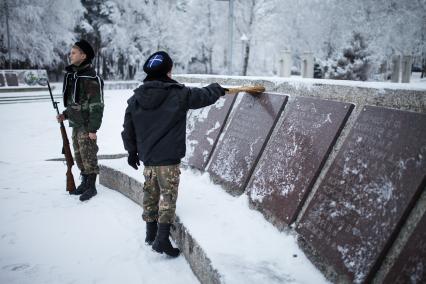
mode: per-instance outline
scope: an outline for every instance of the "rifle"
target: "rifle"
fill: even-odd
[[[65,156],[66,163],[67,167],[66,178],[66,191],[67,191],[71,194],[76,188],[73,175],[72,172],[72,167],[74,164],[74,160],[70,149],[69,142],[66,130],[63,122],[61,120],[60,124],[60,128],[63,144],[62,152]],[[59,102],[54,101],[50,85],[48,80],[47,79],[47,84],[53,106],[56,110],[57,114],[60,115],[60,113],[58,107]]]

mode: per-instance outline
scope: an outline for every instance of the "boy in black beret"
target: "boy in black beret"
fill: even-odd
[[[96,195],[97,191],[95,186],[96,178],[99,173],[97,154],[98,150],[96,133],[101,125],[104,107],[103,92],[103,80],[97,74],[92,65],[92,61],[95,56],[95,52],[89,43],[83,39],[75,43],[72,48],[69,56],[71,65],[66,67],[66,73],[64,77],[63,92],[64,105],[66,108],[62,114],[57,116],[58,122],[68,119],[70,127],[73,127],[72,138],[75,158],[77,165],[81,172],[82,181],[75,191],[69,193],[71,194],[80,195],[80,200],[85,201]]]
[[[189,88],[177,82],[171,78],[171,73],[173,62],[169,55],[162,50],[151,55],[146,61],[143,68],[147,75],[143,85],[134,90],[134,94],[128,101],[128,105],[125,113],[122,136],[125,149],[129,152],[128,164],[137,170],[141,160],[145,167],[143,172],[145,179],[143,201],[143,219],[146,223],[146,243],[152,246],[155,251],[174,257],[178,256],[180,252],[178,248],[173,248],[169,240],[170,228],[174,222],[180,175],[180,160],[185,156],[186,146],[186,118],[188,109],[201,108],[215,103],[221,96],[225,95],[225,89],[216,83],[203,88]]]

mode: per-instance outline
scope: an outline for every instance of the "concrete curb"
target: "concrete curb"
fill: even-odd
[[[191,269],[200,281],[202,283],[211,284],[215,284],[224,283],[220,274],[216,269],[212,266],[211,261],[204,251],[202,247],[200,246],[177,216],[175,223],[175,229],[172,233],[172,237],[184,255],[190,265]]]
[[[98,160],[109,159],[117,159],[125,157],[129,156],[128,155],[127,153],[123,153],[119,154],[101,154],[97,156]],[[65,161],[65,158],[60,157],[62,158],[56,158],[48,159],[45,161]]]
[[[171,234],[173,239],[180,249],[190,266],[195,275],[201,283],[212,284],[224,283],[220,274],[212,265],[211,261],[206,254],[203,249],[192,236],[188,230],[177,216],[176,218],[175,227]],[[104,165],[100,164],[100,170],[99,181],[101,185],[117,191],[121,193],[142,207],[143,189],[143,184],[131,177],[119,171]]]

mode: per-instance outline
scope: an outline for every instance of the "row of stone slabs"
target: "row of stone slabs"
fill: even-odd
[[[370,281],[426,184],[426,114],[369,106],[365,106],[359,115],[326,175],[297,225],[296,230],[329,270],[338,276],[339,281],[361,283]],[[241,92],[237,97],[228,94],[211,107],[192,111],[189,115],[187,131],[188,152],[184,163],[192,167],[209,172],[213,180],[223,185],[226,190],[233,195],[248,194],[251,206],[262,212],[269,221],[282,228],[294,222],[323,166],[354,107],[352,104],[306,97],[295,97],[286,107],[288,96],[279,94],[265,93],[255,97]],[[419,274],[418,267],[426,267],[426,254],[424,217],[417,227],[410,239],[421,240],[407,245],[398,260],[405,264],[404,270],[395,264],[388,276],[396,275],[402,279],[408,279],[415,274],[425,281],[426,268]],[[283,116],[284,107],[288,109]]]

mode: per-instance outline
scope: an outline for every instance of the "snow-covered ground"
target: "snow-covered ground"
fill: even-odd
[[[177,208],[177,214],[187,230],[202,248],[210,259],[213,267],[219,271],[224,282],[236,284],[243,283],[247,284],[268,283],[307,283],[318,284],[327,282],[318,270],[312,265],[298,246],[295,235],[291,233],[279,232],[274,226],[267,222],[259,212],[249,209],[247,196],[234,197],[229,194],[218,185],[212,184],[208,174],[183,168],[181,175]],[[126,158],[121,159],[103,160],[102,164],[125,173],[143,183],[144,179],[141,175],[142,167],[136,171],[127,165]]]
[[[141,208],[119,193],[98,185],[98,196],[82,204],[76,196],[70,196],[65,190],[65,165],[61,162],[44,161],[48,159],[61,157],[61,143],[58,125],[54,119],[55,113],[49,100],[38,102],[0,105],[1,132],[0,151],[0,283],[198,283],[184,257],[172,259],[157,254],[144,244],[145,227],[141,219]],[[206,175],[183,169],[178,204],[178,214],[212,259],[216,260],[215,265],[224,272],[228,283],[237,283],[251,272],[253,282],[260,281],[268,274],[293,283],[320,283],[325,281],[323,277],[309,262],[297,246],[294,236],[279,232],[256,211],[248,210],[247,197],[236,198],[229,195],[211,182]],[[98,133],[100,154],[124,153],[120,134],[127,98],[133,94],[132,90],[109,90],[105,95],[106,104],[102,128]],[[115,165],[140,180],[144,178],[140,171],[135,171],[126,166],[125,159],[100,162]],[[210,225],[231,232],[228,242],[220,241],[224,231],[212,231]],[[195,201],[211,199],[205,206],[206,212],[196,212],[201,204]],[[256,239],[260,244],[247,250],[247,244]],[[229,214],[229,220],[214,217],[224,213]],[[75,165],[73,172],[77,181],[79,172]],[[277,269],[286,269],[278,275],[273,275]],[[47,92],[32,92],[32,94],[47,95]],[[231,247],[234,255],[226,255]],[[252,262],[253,268],[244,265]],[[56,88],[54,93],[59,93],[60,88]],[[279,245],[278,249],[268,244]],[[245,258],[235,260],[235,256]],[[254,221],[250,225],[247,220]],[[67,128],[69,137],[71,131]],[[277,249],[283,252],[277,254]]]
[[[82,204],[76,196],[70,196],[65,191],[65,164],[45,160],[60,157],[62,144],[58,125],[55,120],[55,112],[50,101],[35,102],[0,105],[1,132],[0,145],[0,283],[198,283],[184,258],[170,259],[152,252],[144,243],[145,228],[140,216],[141,208],[121,194],[98,185],[98,196]],[[178,215],[212,260],[213,264],[223,272],[230,283],[237,283],[250,273],[254,282],[262,283],[267,273],[283,272],[274,275],[285,282],[302,283],[320,283],[326,281],[306,258],[297,246],[294,235],[279,232],[256,211],[248,209],[247,196],[233,198],[211,182],[207,175],[183,169],[177,208]],[[132,90],[110,90],[105,93],[106,104],[102,128],[98,133],[99,154],[111,154],[124,153],[120,132],[127,98],[133,94]],[[127,166],[125,159],[100,162],[119,169],[143,181],[141,170],[135,171]],[[415,88],[426,89],[425,79],[415,78]],[[30,95],[48,95],[47,91],[36,91]],[[79,173],[76,165],[73,170],[76,181]],[[58,84],[53,92],[58,95],[61,89]],[[221,240],[230,231],[228,241]],[[219,216],[230,215],[226,220]],[[211,226],[222,230],[210,230]],[[67,128],[69,138],[72,131]],[[230,250],[234,251],[232,255],[226,253]],[[248,263],[254,266],[243,266]]]
[[[54,119],[55,113],[49,101],[40,102],[0,105],[1,136],[0,141],[0,283],[32,283],[176,283],[194,283],[198,282],[184,258],[170,259],[152,252],[144,243],[145,228],[141,218],[141,208],[121,194],[98,185],[98,196],[87,202],[81,203],[76,196],[70,196],[65,191],[65,165],[61,162],[49,162],[44,159],[61,157],[61,144],[59,126]],[[106,106],[104,123],[99,135],[100,153],[123,153],[120,131],[127,97],[133,94],[131,90],[106,91]],[[74,177],[78,178],[78,169],[74,167]],[[47,92],[31,92],[38,93],[47,95]],[[54,93],[60,92],[58,87]]]

